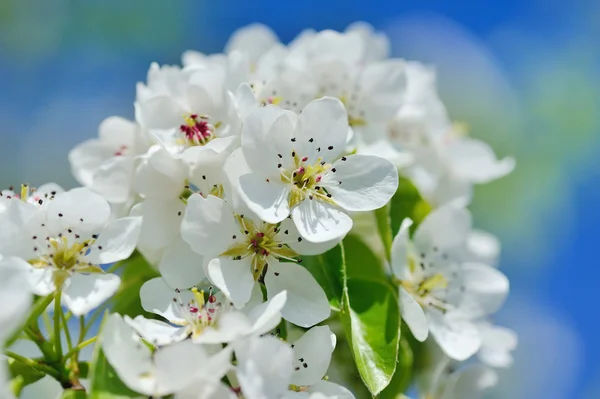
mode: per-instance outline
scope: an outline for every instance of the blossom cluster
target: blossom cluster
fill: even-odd
[[[517,336],[511,331],[491,323],[490,318],[502,305],[509,291],[508,279],[497,269],[499,244],[493,235],[473,229],[469,210],[473,185],[491,181],[509,173],[515,167],[512,158],[498,160],[488,145],[466,135],[464,129],[451,121],[436,91],[436,70],[420,63],[390,57],[388,37],[359,22],[343,32],[306,30],[286,46],[264,25],[252,25],[235,32],[222,53],[208,55],[193,51],[184,52],[181,66],[151,64],[146,81],[137,85],[134,104],[135,121],[113,116],[101,122],[97,138],[83,142],[68,154],[73,174],[82,187],[66,191],[54,184],[2,191],[0,199],[0,298],[15,305],[0,309],[0,342],[6,342],[9,365],[20,362],[56,379],[65,389],[100,390],[110,367],[131,397],[220,398],[270,399],[287,398],[354,398],[352,391],[326,378],[336,344],[335,317],[353,312],[345,271],[337,282],[343,289],[342,308],[305,260],[342,248],[346,235],[365,236],[357,219],[407,201],[398,189],[400,180],[410,182],[429,211],[421,220],[407,213],[392,241],[391,231],[379,230],[385,246],[382,265],[363,264],[362,269],[383,272],[405,326],[401,335],[412,335],[429,358],[416,381],[421,397],[445,399],[475,397],[498,380],[494,368],[509,367]],[[84,323],[124,293],[137,298],[144,311],[106,314],[98,337],[85,341],[87,331],[81,327],[77,346],[70,342],[67,318],[76,316]],[[155,276],[144,280],[140,288],[129,288],[121,267],[138,261],[149,265]],[[8,346],[27,338],[38,344],[45,360],[26,359]],[[77,355],[88,342],[97,344],[90,377],[82,376]],[[53,300],[54,331],[38,327],[37,317],[46,317]],[[345,264],[324,264],[324,274],[335,275]],[[61,337],[69,337],[69,351],[63,355]],[[351,322],[349,340],[359,328]],[[368,376],[358,369],[368,387]],[[32,293],[37,299],[30,312]]]

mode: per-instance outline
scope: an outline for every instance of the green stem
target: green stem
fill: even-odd
[[[9,357],[34,369],[49,375],[56,379],[60,379],[60,374],[54,369],[29,358],[27,358],[11,351],[5,351],[4,354]]]
[[[390,210],[391,206],[389,202],[383,207],[375,210],[375,214],[377,225],[378,231],[384,247],[385,253],[385,257],[388,262],[391,262],[391,252],[393,240],[393,235],[391,225],[390,214]]]
[[[39,298],[34,305],[32,311],[29,316],[25,323],[25,326],[30,326],[37,330],[37,320],[40,315],[44,312],[53,299],[53,295],[48,295],[47,297]],[[5,347],[10,347],[18,338],[20,334],[20,331],[17,331],[13,336],[6,341]],[[33,326],[35,321],[35,327]]]
[[[69,351],[73,350],[73,346],[70,331],[68,325],[68,321],[64,313],[61,308],[60,316],[61,314],[62,323],[65,334],[68,347]]]
[[[66,354],[64,356],[64,360],[65,360],[74,355],[84,348],[96,342],[97,338],[98,337],[93,337],[79,344],[71,350]]]
[[[61,301],[61,291],[57,290],[55,294],[54,305],[54,332],[53,339],[55,347],[55,352],[58,358],[62,358],[62,351],[61,328],[61,316],[62,312]]]

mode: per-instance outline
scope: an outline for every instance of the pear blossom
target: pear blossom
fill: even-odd
[[[318,326],[312,328],[289,346],[271,337],[254,338],[234,345],[238,364],[236,370],[241,392],[246,399],[274,398],[289,398],[318,397],[347,399],[355,398],[348,390],[334,383],[321,380],[327,371],[336,342],[335,336],[327,326]]]
[[[203,197],[195,194],[189,198],[181,229],[182,237],[193,250],[203,255],[207,262],[207,278],[228,297],[237,308],[244,306],[249,300],[256,282],[263,282],[266,286],[268,298],[272,298],[280,292],[287,291],[287,300],[282,312],[283,317],[290,322],[305,327],[311,326],[327,318],[330,314],[329,304],[324,292],[311,274],[299,264],[299,254],[309,255],[324,252],[336,245],[337,241],[331,241],[319,244],[309,243],[304,240],[290,219],[286,219],[280,223],[267,223],[242,214],[235,213],[227,202],[214,196]]]
[[[464,247],[471,228],[471,218],[468,211],[453,204],[449,204],[430,213],[418,227],[411,241],[409,234],[409,228],[412,223],[408,218],[402,224],[400,230],[393,243],[392,252],[392,268],[399,285],[399,297],[402,316],[417,340],[424,341],[430,332],[445,353],[450,357],[457,360],[465,360],[477,352],[482,345],[482,337],[475,324],[475,320],[497,311],[504,301],[508,291],[508,280],[504,275],[492,267],[484,264],[474,263],[462,263],[460,257],[464,252]]]
[[[4,342],[17,328],[27,315],[27,311],[31,304],[32,300],[32,295],[28,283],[26,274],[19,264],[20,260],[15,258],[8,257],[4,258],[0,254],[0,302],[6,305],[0,308],[0,349],[4,347]],[[8,389],[9,386],[4,361],[0,361],[0,398],[6,399],[13,398],[12,394]]]
[[[234,143],[239,131],[239,121],[231,100],[224,87],[225,75],[223,68],[215,65],[199,68],[160,67],[153,63],[148,73],[147,85],[139,83],[136,104],[136,120],[153,135],[158,142],[174,155],[180,155],[190,148],[198,146],[206,146],[218,152],[222,151]]]
[[[106,119],[100,124],[98,131],[98,138],[85,141],[71,150],[69,157],[72,173],[79,183],[102,195],[109,203],[122,204],[132,201],[133,194],[132,189],[132,181],[136,157],[146,152],[148,148],[148,140],[136,123],[120,117],[113,116]]]
[[[203,347],[189,340],[173,344],[153,351],[142,343],[141,339],[129,325],[119,315],[115,314],[108,319],[102,335],[102,347],[106,357],[115,370],[120,379],[131,389],[141,394],[153,397],[158,397],[175,394],[175,398],[181,399],[188,398],[207,398],[217,399],[227,397],[228,389],[221,384],[220,380],[231,367],[231,351],[227,349],[210,356]],[[194,397],[188,390],[192,386],[197,390]]]
[[[488,366],[496,368],[506,368],[511,366],[513,362],[512,351],[515,350],[518,344],[518,338],[515,332],[507,328],[495,325],[487,321],[481,321],[476,323],[482,338],[482,344],[480,349],[477,354],[478,359],[483,363]]]
[[[11,245],[12,240],[0,243],[0,251],[7,255],[25,259],[19,263],[25,269],[34,293],[41,296],[48,295],[58,289],[62,291],[62,297],[65,305],[76,315],[84,315],[114,294],[120,283],[120,279],[117,275],[105,273],[100,265],[113,263],[128,258],[135,248],[142,221],[134,216],[110,221],[110,207],[106,200],[86,188],[78,188],[55,195],[44,209],[19,201],[12,201],[8,207],[0,212],[0,225],[21,242],[21,245]],[[11,227],[11,221],[19,220],[23,222],[20,228]]]
[[[239,176],[239,191],[244,202],[255,214],[268,223],[279,223],[291,215],[293,222],[303,238],[314,243],[324,242],[341,238],[352,228],[352,220],[345,212],[352,211],[370,211],[381,207],[386,204],[397,189],[398,181],[396,168],[389,162],[379,157],[362,155],[343,155],[348,130],[347,115],[343,104],[337,99],[326,97],[308,104],[299,116],[271,105],[258,109],[246,118],[242,135],[242,152],[252,172]]]
[[[286,301],[286,292],[280,292],[268,301],[262,304],[262,295],[258,289],[259,300],[253,300],[254,306],[247,305],[242,311],[235,310],[221,292],[213,293],[211,288],[205,295],[204,290],[198,290],[195,286],[189,290],[170,289],[161,278],[155,278],[145,283],[142,287],[140,293],[142,305],[146,311],[155,313],[167,319],[170,324],[157,320],[146,319],[141,315],[132,320],[125,317],[125,319],[144,339],[157,345],[164,345],[190,338],[196,343],[229,343],[249,336],[265,334],[275,328],[281,320],[280,312]]]

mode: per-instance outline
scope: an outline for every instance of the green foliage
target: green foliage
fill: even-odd
[[[142,285],[147,281],[155,277],[159,277],[159,273],[152,267],[142,255],[136,252],[127,260],[123,261],[125,264],[121,267],[122,271],[121,276],[122,282],[117,293],[113,297],[110,305],[112,312],[133,317],[139,315],[143,315],[149,317],[154,317],[144,311],[142,307],[139,292]]]
[[[86,393],[85,391],[79,390],[73,390],[69,389],[69,390],[64,391],[61,397],[61,399],[88,399],[89,397]]]
[[[381,393],[378,397],[380,399],[397,399],[406,398],[403,394],[410,386],[413,373],[413,352],[409,343],[404,334],[400,341],[396,370],[390,383]]]
[[[28,365],[21,362],[15,361],[11,359],[8,361],[9,369],[10,376],[12,377],[11,382],[11,387],[14,393],[18,395],[25,386],[32,384],[43,378],[45,375],[44,373],[35,369]]]
[[[399,186],[397,191],[390,202],[391,207],[390,214],[391,229],[394,237],[396,235],[400,227],[402,220],[408,217],[412,219],[414,223],[411,227],[411,233],[431,210],[431,206],[423,199],[418,190],[409,179],[401,177],[399,180]]]

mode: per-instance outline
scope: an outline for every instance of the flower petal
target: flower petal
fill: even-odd
[[[281,314],[287,320],[302,327],[310,327],[328,318],[331,312],[328,300],[323,290],[310,273],[304,267],[292,262],[281,263],[276,261],[270,261],[265,278],[265,284],[267,287],[267,294],[271,299],[277,294],[283,291],[287,291],[287,300]]]
[[[422,222],[417,229],[414,236],[413,241],[418,250],[427,253],[433,250],[433,246],[442,251],[463,251],[467,238],[471,230],[471,216],[468,210],[450,203],[432,211]]]
[[[99,237],[92,246],[89,253],[85,258],[88,262],[99,265],[108,264],[113,263],[128,258],[133,252],[136,246],[140,232],[142,221],[142,217],[126,217],[110,222],[102,231]]]
[[[284,291],[272,296],[269,300],[255,307],[248,313],[248,317],[253,324],[252,328],[252,332],[257,335],[265,334],[275,328],[281,322],[281,312],[287,300],[287,293]]]
[[[147,319],[142,316],[138,316],[133,319],[129,318],[129,316],[124,316],[124,320],[142,337],[147,341],[155,345],[161,346],[170,344],[181,341],[187,338],[188,334],[187,328],[176,327],[158,320]]]
[[[175,290],[168,286],[162,278],[155,278],[144,283],[140,290],[140,297],[142,306],[145,310],[162,316],[171,322],[178,324],[182,324],[185,320],[181,314],[181,303],[186,303],[194,297],[189,291],[180,291],[180,299],[176,298],[176,294]]]
[[[166,251],[159,265],[159,271],[169,286],[177,288],[189,288],[203,281],[205,277],[204,266],[204,258],[192,250],[188,244],[179,237],[173,243]]]
[[[427,339],[429,332],[429,324],[426,316],[422,308],[408,292],[404,288],[400,287],[399,290],[399,300],[400,308],[403,320],[406,322],[413,335],[419,342],[423,342]]]
[[[90,274],[74,273],[65,283],[62,298],[65,304],[75,316],[81,316],[86,314],[101,304],[113,295],[117,290],[120,284],[121,280],[116,274],[104,274],[94,273]]]
[[[481,336],[478,329],[473,323],[446,315],[434,309],[427,309],[427,315],[431,333],[445,354],[451,358],[458,361],[464,361],[476,353],[479,349],[481,345]]]
[[[329,399],[355,399],[354,395],[347,389],[342,386],[335,383],[323,380],[322,379],[308,388],[306,392],[313,393],[320,393],[324,395]]]
[[[309,330],[299,339],[293,344],[295,370],[290,383],[297,385],[313,385],[320,381],[327,371],[331,360],[331,357],[336,345],[336,338],[328,326],[316,326]]]
[[[139,124],[149,129],[169,129],[176,128],[184,122],[183,117],[186,113],[187,110],[180,104],[172,98],[168,96],[157,96],[139,104],[137,115]]]
[[[390,200],[398,188],[398,173],[396,167],[390,162],[383,158],[366,155],[350,155],[344,160],[337,161],[333,165],[335,173],[328,172],[324,177],[323,184],[331,195],[333,200],[340,206],[349,211],[368,211],[380,208]]]
[[[400,279],[407,279],[410,275],[409,264],[410,228],[414,222],[410,219],[406,217],[402,222],[398,232],[392,243],[391,256],[391,264],[392,270],[395,276]]]
[[[210,260],[207,269],[207,276],[233,303],[236,308],[241,308],[249,301],[255,281],[254,280],[249,262],[243,260],[236,260],[226,257],[221,257]]]
[[[53,200],[49,202],[47,210],[48,220],[48,227],[56,234],[61,233],[66,229],[70,228],[78,232],[91,233],[97,233],[104,227],[110,216],[110,207],[106,200],[99,195],[86,188],[77,188],[66,192],[57,194]]]
[[[282,241],[286,241],[290,247],[300,255],[318,255],[326,252],[337,245],[342,239],[338,238],[328,241],[316,243],[303,239],[292,219],[288,217],[282,222],[279,228],[278,238]]]
[[[470,318],[478,318],[495,313],[504,303],[509,292],[509,281],[505,275],[495,268],[484,264],[472,263],[466,263],[462,265],[463,284],[464,290],[463,300],[457,311],[461,314]]]
[[[303,238],[309,241],[319,243],[343,238],[349,232],[352,227],[352,219],[344,212],[332,205],[316,200],[305,200],[292,210],[292,219]]]
[[[280,222],[290,215],[290,211],[288,199],[289,193],[289,188],[279,181],[268,181],[263,177],[255,173],[250,173],[240,177],[239,180],[241,197],[248,207],[263,220],[269,223],[276,223]]]
[[[215,257],[222,253],[242,238],[239,226],[235,220],[233,211],[230,207],[223,199],[210,195],[205,198],[198,194],[194,194],[188,198],[188,203],[183,220],[181,224],[181,233],[183,240],[185,240],[195,252],[210,257]]]
[[[26,273],[29,266],[25,262],[18,258],[5,258],[0,261],[0,303],[6,304],[0,308],[0,342],[15,330],[23,320],[32,301],[32,296],[28,286]]]

